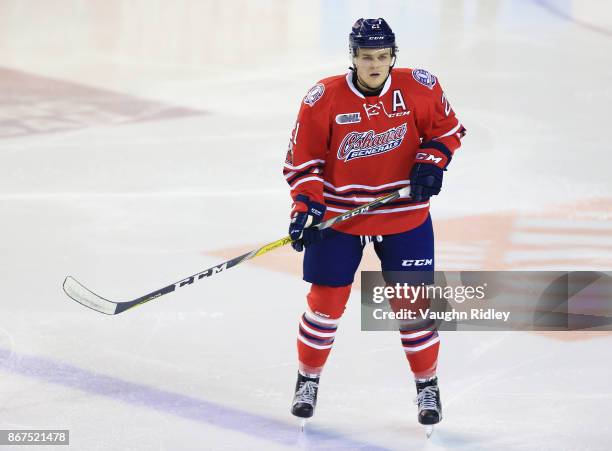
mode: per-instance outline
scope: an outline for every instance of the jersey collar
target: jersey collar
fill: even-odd
[[[359,97],[365,100],[365,96],[354,86],[352,79],[353,75],[353,71],[349,70],[346,76],[346,80],[349,87],[351,91]],[[383,88],[380,93],[378,97],[381,97],[386,94],[390,87],[392,75],[390,73],[387,79],[384,84]]]

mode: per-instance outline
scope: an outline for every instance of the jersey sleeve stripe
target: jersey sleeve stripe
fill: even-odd
[[[323,182],[323,180],[321,177],[317,176],[312,176],[310,177],[302,178],[292,185],[290,185],[290,189],[293,190],[298,186],[308,181],[316,181]]]
[[[462,127],[462,126],[459,122],[453,129],[446,133],[433,139],[434,140],[438,140],[448,136],[450,136],[459,131]]]
[[[308,166],[318,164],[316,165],[321,165],[325,163],[325,161],[321,159],[313,159],[315,160],[310,160],[299,165],[298,166],[294,166],[287,163],[283,164],[286,169],[294,171],[295,170],[300,170],[305,168]]]
[[[338,196],[324,191],[323,196],[328,198],[342,200],[347,201],[351,201],[357,203],[362,202],[360,203],[365,203],[374,201],[377,197],[367,197],[345,196]]]
[[[294,171],[290,173],[285,175],[285,177],[287,181],[290,185],[292,184],[299,179],[299,178],[308,176],[319,173],[319,167],[299,172]]]
[[[346,195],[348,196],[340,196],[334,195],[324,191],[323,196],[331,199],[335,199],[341,201],[354,203],[358,204],[359,203],[366,203],[371,202],[375,200],[379,197],[388,193],[385,192],[378,194],[374,197],[361,197]],[[407,199],[411,197],[402,195],[401,194],[400,199],[403,198]],[[396,190],[388,190],[388,192],[393,192]]]
[[[352,188],[358,188],[370,191],[375,191],[386,188],[396,186],[402,185],[406,186],[410,184],[410,180],[401,180],[381,185],[375,186],[362,185],[358,184],[345,185],[337,187],[326,181],[324,183],[325,186],[332,189],[333,191],[340,192],[345,191]]]
[[[338,195],[338,198],[345,199],[355,195],[360,196],[368,196],[366,197],[374,199],[383,195],[391,193],[397,190],[398,187],[384,189],[382,190],[376,191],[354,190],[338,193],[329,189],[328,187],[324,186],[324,193],[328,193],[331,197]],[[409,184],[403,185],[408,186]],[[408,196],[402,196],[405,197],[410,197]]]

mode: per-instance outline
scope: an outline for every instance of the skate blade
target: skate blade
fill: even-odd
[[[430,438],[434,431],[434,426],[432,425],[426,425],[428,426],[424,426],[425,432],[426,435],[428,439]]]
[[[307,423],[307,419],[303,418],[299,420],[300,430],[302,433],[305,432],[306,427]]]

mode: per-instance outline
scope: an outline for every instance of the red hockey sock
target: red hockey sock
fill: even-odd
[[[313,284],[307,297],[308,307],[301,318],[297,342],[300,370],[306,374],[320,374],[323,367],[332,348],[339,320],[343,313],[350,294],[351,285],[340,287],[333,287]]]
[[[435,376],[436,372],[439,347],[439,338],[437,330],[413,331],[405,331],[400,331],[403,348],[415,378],[420,379],[425,379]]]
[[[400,328],[400,336],[403,348],[415,378],[422,379],[433,377],[436,373],[440,339],[433,320],[428,320],[424,321],[419,319],[402,321]],[[421,297],[413,300],[401,299],[394,299],[390,301],[392,309],[396,312],[405,309],[416,312],[417,318],[420,318],[420,311],[426,309],[430,308],[431,302],[425,297]]]

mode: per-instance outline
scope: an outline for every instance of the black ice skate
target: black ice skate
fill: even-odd
[[[313,416],[317,400],[319,377],[313,376],[305,376],[298,372],[298,374],[295,391],[295,395],[293,401],[291,410],[293,415],[302,419],[306,419]]]
[[[416,402],[418,405],[418,420],[420,424],[424,425],[426,429],[426,433],[428,437],[432,434],[434,425],[438,423],[442,420],[442,409],[437,377],[435,377],[425,380],[416,380],[417,394]]]

